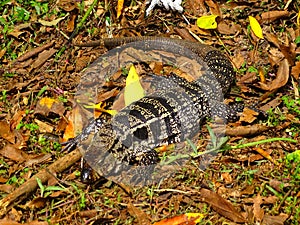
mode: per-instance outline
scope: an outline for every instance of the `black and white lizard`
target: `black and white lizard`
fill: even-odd
[[[138,49],[154,49],[170,53],[183,54],[189,54],[193,53],[192,57],[196,58],[199,62],[207,65],[210,71],[204,71],[198,79],[190,82],[181,77],[174,75],[168,77],[173,85],[146,96],[122,109],[117,115],[108,120],[103,119],[101,117],[91,121],[88,126],[84,128],[81,134],[74,138],[63,144],[66,150],[70,150],[82,142],[93,132],[93,141],[84,151],[85,158],[92,158],[91,167],[109,177],[120,176],[133,166],[141,167],[154,166],[158,161],[158,153],[153,149],[161,145],[182,142],[196,135],[202,120],[206,117],[218,116],[226,120],[236,119],[236,110],[223,103],[223,95],[226,94],[235,78],[235,73],[231,63],[228,58],[215,48],[205,45],[199,43],[176,39],[157,37],[130,37],[128,38],[120,38],[106,39],[88,44],[93,46],[102,44],[108,48],[113,48],[127,43],[131,43],[131,47]],[[94,64],[94,68],[97,68],[97,60]]]

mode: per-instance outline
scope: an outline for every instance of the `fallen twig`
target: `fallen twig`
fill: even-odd
[[[24,199],[28,196],[38,188],[37,180],[35,179],[39,178],[42,182],[42,183],[46,183],[52,176],[53,178],[53,174],[60,173],[72,165],[76,162],[81,158],[81,154],[79,150],[77,149],[59,159],[46,168],[41,171],[32,177],[27,181],[11,193],[9,194],[4,198],[0,200],[0,217],[2,217],[15,205],[19,202]]]

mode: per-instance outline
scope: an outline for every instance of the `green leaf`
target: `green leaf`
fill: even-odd
[[[300,36],[299,36],[295,39],[295,43],[298,44],[300,43]]]
[[[41,190],[41,196],[42,198],[45,190],[44,184],[43,186],[41,179],[37,177],[36,180],[38,185]]]
[[[125,105],[127,106],[134,102],[139,100],[140,99],[145,96],[144,90],[139,80],[139,77],[136,71],[134,66],[132,65],[130,68],[128,75],[126,79],[126,84],[124,93]]]
[[[65,188],[57,186],[49,186],[45,188],[45,191],[65,191]]]
[[[197,19],[197,26],[202,29],[215,29],[217,28],[217,24],[216,19],[218,16],[219,15],[206,15],[208,16],[203,16]]]

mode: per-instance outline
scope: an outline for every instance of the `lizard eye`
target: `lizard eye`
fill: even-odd
[[[133,133],[134,137],[138,138],[136,139],[144,140],[148,138],[148,131],[146,127],[140,127],[142,128],[137,128]]]

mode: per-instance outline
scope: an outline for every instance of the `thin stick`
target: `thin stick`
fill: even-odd
[[[19,202],[24,199],[28,196],[38,188],[37,180],[35,179],[39,178],[42,182],[42,183],[46,183],[49,179],[53,177],[53,174],[60,173],[72,165],[76,162],[81,158],[81,154],[79,150],[77,149],[59,159],[46,168],[41,171],[32,177],[27,181],[11,193],[9,194],[4,198],[0,200],[0,217],[2,217],[15,205]]]

